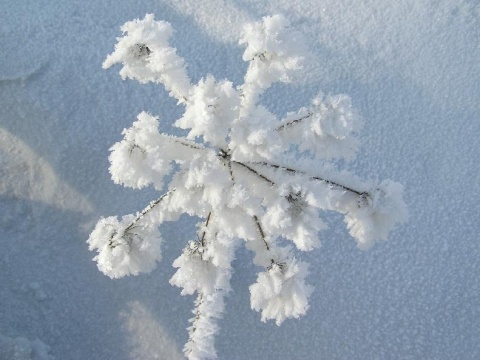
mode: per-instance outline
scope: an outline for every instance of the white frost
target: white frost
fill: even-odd
[[[276,15],[245,27],[240,43],[247,45],[242,59],[249,62],[244,84],[236,88],[227,80],[217,81],[210,74],[194,85],[188,85],[183,61],[167,43],[172,29],[168,23],[153,21],[153,15],[147,15],[144,20],[127,23],[122,29],[127,35],[119,39],[115,52],[106,59],[105,68],[117,62],[124,64],[120,75],[143,81],[161,82],[185,107],[185,113],[173,125],[188,131],[187,137],[175,137],[159,132],[157,118],[143,112],[129,129],[123,130],[124,139],[111,148],[110,171],[115,182],[138,189],[151,184],[157,191],[163,191],[166,178],[168,192],[136,215],[126,215],[119,221],[115,216],[100,220],[89,239],[90,249],[99,252],[95,259],[100,270],[112,278],[150,271],[161,258],[159,226],[165,221],[175,220],[183,213],[200,218],[195,239],[190,241],[172,265],[177,269],[169,283],[181,288],[181,295],[197,295],[187,343],[183,350],[190,359],[217,358],[213,340],[225,307],[224,300],[230,291],[231,267],[240,238],[254,254],[254,264],[264,268],[250,289],[252,309],[261,312],[261,321],[274,320],[279,326],[285,319],[305,316],[313,287],[306,284],[307,264],[294,258],[292,247],[283,245],[283,240],[290,240],[299,251],[310,251],[320,245],[319,232],[327,227],[319,215],[319,211],[332,210],[346,214],[346,222],[351,234],[363,249],[386,236],[406,215],[399,185],[388,181],[372,187],[326,161],[333,158],[353,159],[358,143],[356,136],[361,127],[361,120],[352,107],[349,97],[342,95],[317,96],[311,106],[289,114],[282,120],[258,102],[260,95],[275,82],[288,82],[301,67],[305,54],[304,43],[300,35],[292,30],[284,17]],[[172,67],[162,67],[160,59],[169,59]]]

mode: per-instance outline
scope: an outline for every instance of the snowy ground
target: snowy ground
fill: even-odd
[[[358,251],[339,217],[329,217],[331,229],[323,234],[323,247],[305,257],[312,263],[310,281],[316,288],[307,317],[281,325],[263,324],[249,306],[248,286],[256,278],[246,251],[239,254],[233,279],[234,293],[227,299],[227,310],[217,344],[220,359],[480,359],[480,253],[478,216],[480,212],[480,116],[480,3],[470,0],[405,1],[353,0],[298,1],[176,0],[144,1],[0,0],[0,180],[0,358],[41,359],[181,359],[193,298],[182,297],[167,283],[174,270],[170,264],[178,255],[192,224],[186,220],[163,231],[166,240],[164,260],[152,274],[112,281],[98,271],[84,242],[99,216],[129,213],[143,207],[152,197],[151,191],[129,191],[113,184],[108,175],[108,149],[142,109],[159,115],[166,121],[173,121],[180,111],[162,89],[121,81],[115,70],[103,71],[100,64],[112,49],[122,23],[150,12],[171,23],[176,30],[173,42],[188,64],[194,81],[208,73],[240,83],[245,69],[237,39],[243,22],[281,11],[307,36],[316,58],[298,86],[277,86],[264,97],[270,108],[280,113],[303,106],[319,91],[349,94],[366,121],[362,149],[352,166],[359,175],[393,179],[405,184],[410,222],[394,231],[390,239],[367,252]]]

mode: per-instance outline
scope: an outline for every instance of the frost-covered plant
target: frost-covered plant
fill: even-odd
[[[158,132],[159,118],[142,112],[130,128],[123,131],[124,139],[111,147],[110,170],[113,182],[137,189],[150,185],[159,191],[164,191],[164,180],[169,179],[166,192],[140,212],[122,217],[101,218],[88,239],[90,249],[99,252],[94,259],[102,272],[113,278],[150,271],[161,258],[161,238],[158,227],[165,221],[176,221],[184,213],[200,219],[197,232],[172,265],[177,269],[169,283],[182,288],[181,295],[197,294],[185,354],[192,359],[215,358],[214,336],[218,329],[217,322],[224,310],[224,298],[229,292],[235,250],[242,240],[247,248],[254,252],[254,263],[263,269],[250,289],[252,308],[261,313],[262,321],[273,319],[279,326],[286,318],[297,318],[306,313],[313,287],[306,284],[308,265],[294,256],[294,249],[309,251],[319,246],[318,232],[326,227],[319,215],[320,211],[333,210],[344,214],[348,229],[361,249],[367,249],[378,240],[384,240],[396,224],[405,220],[407,213],[402,197],[402,186],[389,180],[381,182],[363,182],[347,172],[336,170],[334,159],[352,159],[358,147],[356,136],[361,127],[361,121],[346,95],[317,95],[309,106],[288,114],[281,120],[258,102],[260,95],[275,82],[290,82],[294,72],[301,68],[305,50],[301,36],[290,28],[287,20],[281,16],[264,17],[263,21],[245,26],[240,42],[247,47],[242,58],[249,63],[243,86],[236,86],[226,80],[218,81],[211,75],[191,85],[183,60],[167,42],[173,31],[169,23],[155,20],[151,13],[143,19],[127,22],[122,28],[124,36],[119,39],[114,51],[104,62],[104,69],[120,62],[122,78],[132,78],[144,83],[161,83],[186,110],[174,125],[189,132],[184,138]]]

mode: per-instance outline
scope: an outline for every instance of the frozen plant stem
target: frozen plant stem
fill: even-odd
[[[310,251],[320,246],[319,233],[327,227],[319,215],[326,210],[344,213],[347,228],[361,249],[367,249],[379,240],[384,240],[396,225],[406,220],[407,212],[402,197],[402,186],[392,181],[362,181],[345,171],[340,171],[337,159],[353,159],[358,147],[357,135],[362,124],[348,96],[319,94],[309,105],[280,119],[259,103],[260,96],[275,82],[290,82],[302,66],[306,44],[284,17],[276,15],[245,26],[239,42],[246,48],[242,58],[249,63],[243,84],[236,87],[227,80],[216,80],[211,74],[192,85],[184,61],[168,43],[173,30],[169,23],[156,20],[148,13],[144,19],[128,22],[122,27],[123,35],[103,64],[105,69],[120,63],[120,76],[144,83],[161,83],[186,111],[173,125],[188,132],[185,137],[177,137],[159,132],[159,118],[142,111],[130,128],[123,131],[124,138],[112,146],[109,158],[113,182],[132,188],[151,186],[158,191],[169,190],[140,212],[118,218],[114,216],[100,219],[88,239],[89,249],[98,252],[94,258],[99,269],[113,279],[151,271],[161,259],[162,238],[159,229],[164,221],[177,221],[185,213],[199,220],[196,233],[173,264],[176,270],[169,283],[180,288],[182,295],[197,295],[184,352],[189,359],[217,358],[214,341],[225,306],[224,299],[230,292],[230,281],[236,249],[241,242],[254,253],[253,263],[260,269],[255,283],[249,287],[251,308],[261,313],[261,321],[273,320],[279,325],[286,319],[297,318],[306,314],[313,287],[307,284],[308,264],[297,259],[294,251]],[[316,169],[314,174],[300,169]]]
[[[279,126],[274,130],[279,131],[280,131],[285,129],[302,121],[306,119],[308,119],[312,117],[313,113],[309,112],[308,114],[302,117],[297,119],[291,120],[287,123]]]
[[[206,228],[208,227],[211,215],[213,214],[210,212],[207,217],[207,219],[205,223],[205,230],[203,232],[200,242],[203,247],[205,247],[206,244],[205,243]]]
[[[299,174],[304,175],[308,177],[313,180],[317,180],[325,183],[352,193],[362,197],[367,197],[365,198],[371,197],[367,191],[360,192],[362,191],[356,190],[351,188],[333,181],[316,176],[310,176],[304,172],[287,167],[281,166],[275,164],[271,164],[267,162],[256,162],[253,164],[256,164],[277,169],[283,170],[289,173],[294,174]]]
[[[235,161],[234,161],[231,163],[236,164],[246,169],[252,173],[268,183],[272,186],[276,185],[275,184],[275,182],[274,182],[265,176],[261,174],[249,166],[241,162]]]
[[[137,215],[125,229],[125,233],[126,232],[132,229],[142,218],[159,204],[163,200],[168,196],[175,191],[175,189],[171,189],[173,190],[169,191],[158,198],[157,200],[153,201],[145,208],[139,213]]]

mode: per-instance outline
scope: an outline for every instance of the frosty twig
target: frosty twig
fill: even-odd
[[[336,211],[344,214],[347,227],[361,249],[366,249],[379,240],[386,239],[389,232],[407,217],[402,197],[402,186],[389,180],[378,183],[370,181],[363,182],[327,163],[330,159],[352,159],[358,148],[357,134],[362,123],[352,106],[349,96],[318,94],[308,106],[287,114],[282,120],[259,103],[262,94],[275,82],[290,82],[302,65],[305,48],[301,35],[292,29],[284,17],[276,15],[245,26],[240,41],[246,48],[242,58],[249,63],[243,85],[235,86],[228,80],[216,80],[211,74],[192,85],[184,61],[168,43],[173,30],[168,22],[154,20],[154,15],[147,14],[144,19],[128,22],[122,27],[123,35],[103,65],[106,69],[115,64],[121,64],[120,76],[144,82],[161,83],[186,111],[173,125],[185,131],[185,136],[176,137],[159,132],[160,118],[145,112],[140,113],[131,127],[123,131],[124,138],[111,147],[109,170],[115,183],[136,189],[151,186],[156,190],[171,189],[140,212],[118,218],[114,216],[100,219],[88,240],[89,248],[98,252],[94,258],[99,269],[113,279],[151,271],[160,260],[162,239],[159,228],[164,221],[177,221],[184,212],[197,220],[197,239],[189,241],[173,264],[176,270],[169,283],[181,288],[181,295],[197,295],[184,352],[189,359],[216,358],[214,338],[219,329],[218,322],[225,310],[224,299],[229,293],[235,251],[240,241],[254,253],[253,263],[261,268],[255,283],[249,287],[251,307],[260,313],[262,321],[273,320],[279,325],[285,320],[306,315],[313,288],[306,283],[308,265],[295,257],[294,251],[310,251],[321,245],[317,234],[326,227],[320,216],[321,211]],[[292,159],[301,159],[303,172],[293,164],[281,165]],[[328,173],[328,177],[315,176],[310,169],[316,169],[315,173]]]

